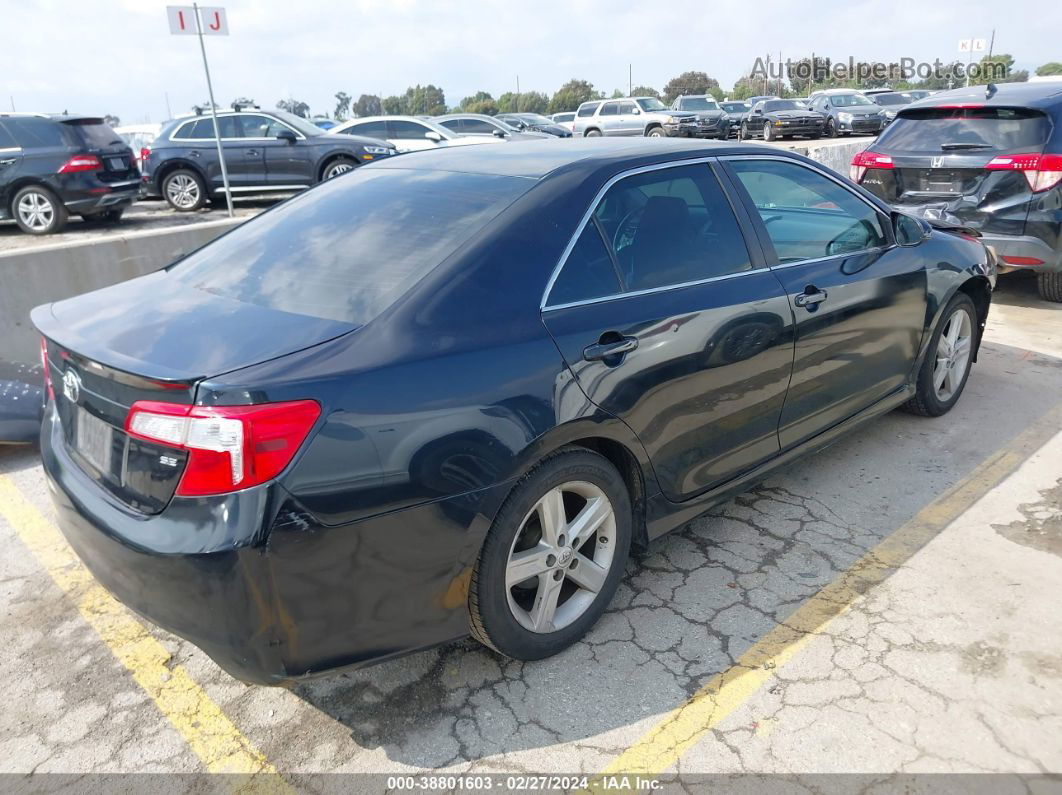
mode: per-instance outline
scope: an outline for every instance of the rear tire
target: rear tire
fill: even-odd
[[[602,133],[596,129],[589,129],[584,133],[584,137],[601,137]]]
[[[202,178],[195,172],[189,169],[180,168],[166,175],[162,182],[161,187],[162,194],[171,207],[180,212],[192,212],[201,209],[207,201],[208,197],[206,186]]]
[[[901,406],[905,411],[922,416],[937,417],[949,412],[962,394],[972,366],[972,355],[979,327],[976,309],[971,298],[967,294],[960,292],[953,297],[941,315],[941,319],[931,337],[925,358],[916,379],[916,394]],[[946,334],[950,339],[941,340]]]
[[[619,584],[629,552],[632,521],[630,499],[621,475],[607,459],[584,448],[568,447],[545,458],[514,487],[491,526],[472,574],[469,593],[470,631],[474,638],[503,655],[520,660],[536,660],[551,656],[574,644],[594,625],[609,604]]]
[[[1044,300],[1056,303],[1062,303],[1062,272],[1041,272],[1037,274],[1037,286],[1040,297]]]
[[[15,195],[11,204],[11,213],[18,226],[23,232],[34,235],[44,235],[57,233],[64,227],[68,218],[68,212],[60,199],[48,188],[37,185],[32,185],[19,190]]]

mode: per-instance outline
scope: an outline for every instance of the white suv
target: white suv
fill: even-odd
[[[612,100],[601,100],[583,103],[577,111],[573,126],[573,135],[586,137],[607,136],[642,136],[655,137],[678,136],[694,137],[698,130],[697,113],[668,109],[660,100],[653,97],[633,97]]]

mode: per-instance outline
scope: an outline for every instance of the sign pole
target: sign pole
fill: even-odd
[[[230,218],[234,216],[232,194],[230,187],[216,113],[216,108],[203,37],[203,28],[200,16],[198,4],[194,3],[197,31],[204,67],[208,89],[211,113],[224,189],[226,195],[228,214]]]

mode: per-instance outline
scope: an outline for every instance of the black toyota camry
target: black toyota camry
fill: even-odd
[[[772,471],[897,406],[935,417],[957,402],[976,356],[995,278],[993,255],[974,237],[901,215],[849,181],[803,157],[755,145],[606,138],[550,148],[533,143],[435,150],[367,165],[276,206],[160,272],[34,310],[49,382],[41,449],[64,534],[99,581],[139,613],[197,644],[240,680],[269,684],[374,661],[471,634],[502,654],[530,661],[561,651],[584,634],[607,608],[633,544],[641,548]]]

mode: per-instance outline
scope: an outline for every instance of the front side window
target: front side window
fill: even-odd
[[[282,130],[290,129],[275,119],[266,116],[254,114],[249,114],[238,117],[245,138],[276,138],[277,134]],[[224,135],[225,131],[222,127],[223,137],[229,137]]]
[[[818,172],[799,164],[775,160],[733,160],[730,166],[753,202],[766,229],[780,263],[789,263],[852,253],[882,246],[887,243],[880,214],[866,202],[846,188]]]
[[[387,137],[397,140],[425,140],[425,134],[430,131],[427,127],[410,121],[400,120],[391,120],[389,124],[390,135]]]
[[[495,130],[502,129],[484,120],[476,119],[462,119],[461,132],[465,133],[480,134],[493,134]]]
[[[663,102],[658,99],[650,97],[651,98],[643,98],[636,100],[637,103],[644,112],[653,112],[662,111],[667,109]]]

